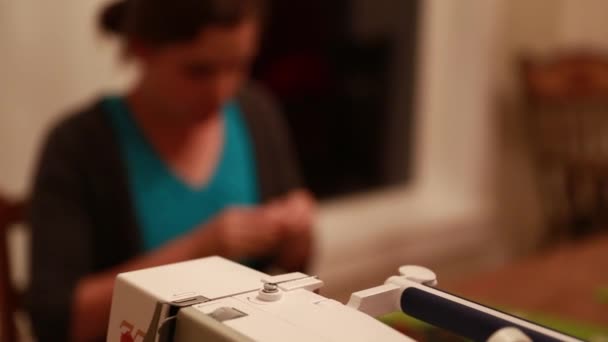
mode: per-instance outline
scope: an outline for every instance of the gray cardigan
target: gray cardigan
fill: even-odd
[[[106,114],[98,102],[89,108],[65,119],[52,130],[47,139],[38,166],[30,206],[29,216],[32,232],[31,285],[26,298],[26,305],[32,320],[34,331],[40,341],[67,341],[68,335],[73,291],[79,279],[87,275],[105,270],[129,260],[142,252],[142,242],[131,199],[125,167],[117,141]],[[258,178],[262,199],[266,201],[301,186],[298,170],[288,137],[287,130],[276,107],[268,95],[258,88],[246,87],[237,98],[240,105],[253,142]]]

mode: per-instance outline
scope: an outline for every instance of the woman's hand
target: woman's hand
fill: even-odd
[[[200,229],[200,235],[201,246],[207,246],[203,256],[207,256],[211,253],[220,255],[233,260],[274,255],[278,256],[277,265],[287,271],[302,270],[311,254],[312,234],[316,205],[313,197],[308,191],[298,190],[290,193],[286,196],[263,206],[252,208],[233,208],[227,210]],[[213,251],[209,251],[209,237],[212,241]]]
[[[316,203],[313,197],[308,191],[302,190],[298,190],[290,193],[284,198],[274,201],[262,209],[267,212],[265,213],[280,225],[283,235],[278,251],[278,266],[288,271],[295,271],[304,269],[310,257],[312,250],[313,228],[315,219]]]
[[[221,214],[211,222],[209,226],[205,226],[202,230],[209,229],[217,249],[218,254],[233,260],[268,255],[272,251],[276,249],[282,237],[282,228],[279,222],[275,220],[261,208],[234,208],[228,210]]]

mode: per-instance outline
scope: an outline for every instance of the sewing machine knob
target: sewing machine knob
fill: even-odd
[[[437,278],[436,274],[432,271],[426,268],[418,266],[401,266],[399,270],[400,275],[411,281],[430,286],[437,286]]]
[[[279,288],[277,284],[273,283],[264,283],[264,284],[263,288],[259,291],[257,298],[259,300],[267,302],[274,302],[280,300],[282,297],[282,292]]]
[[[520,330],[516,328],[512,327],[507,327],[498,331],[487,340],[489,342],[531,342],[533,341]]]
[[[273,283],[265,283],[264,285],[263,292],[268,293],[275,293],[279,291],[278,285]]]

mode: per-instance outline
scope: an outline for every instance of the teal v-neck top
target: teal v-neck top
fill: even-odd
[[[158,154],[139,128],[124,98],[118,97],[107,97],[103,103],[104,109],[110,116],[110,122],[117,136],[124,161],[126,165],[130,190],[144,246],[147,251],[155,250],[166,243],[187,233],[208,221],[228,207],[235,206],[252,206],[260,203],[253,146],[239,107],[236,102],[230,102],[223,108],[224,124],[224,141],[219,161],[208,183],[200,188],[194,188],[180,180]]]

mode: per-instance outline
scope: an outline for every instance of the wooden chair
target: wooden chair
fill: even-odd
[[[15,319],[15,315],[21,304],[21,297],[11,278],[11,273],[7,236],[10,228],[16,224],[24,221],[25,212],[23,203],[10,201],[0,195],[0,342],[13,342],[17,341],[17,331]]]
[[[575,237],[608,225],[608,117],[608,55],[595,51],[562,51],[545,58],[525,59],[521,65],[521,72],[527,116],[531,141],[538,161],[539,181],[549,223],[553,229],[551,233],[562,236]]]

